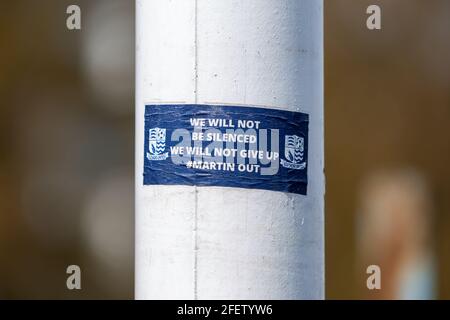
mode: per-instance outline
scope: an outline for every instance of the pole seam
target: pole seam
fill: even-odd
[[[198,269],[197,271],[198,263],[198,202],[198,191],[197,186],[194,186],[195,198],[194,221],[193,235],[194,239],[194,276],[193,274],[194,282],[194,300],[198,300]],[[194,46],[195,64],[194,95],[195,104],[199,103],[198,102],[198,0],[195,0],[195,8],[194,25],[194,42],[195,40]]]

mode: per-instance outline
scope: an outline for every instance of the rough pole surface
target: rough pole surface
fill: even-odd
[[[324,204],[323,137],[323,0],[213,0],[137,0],[136,47],[136,271],[135,293],[137,299],[320,299],[324,297]],[[144,107],[146,103],[172,103],[249,105],[308,113],[309,119],[308,196],[263,190],[217,187],[173,186],[143,186],[142,181],[144,151]]]

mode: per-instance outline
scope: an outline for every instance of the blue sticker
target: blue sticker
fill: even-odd
[[[256,107],[208,105],[176,105],[168,104],[166,105],[145,105],[144,185],[173,185],[218,186],[279,191],[306,195],[307,190],[308,128],[309,114]]]

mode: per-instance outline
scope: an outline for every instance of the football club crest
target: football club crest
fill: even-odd
[[[167,159],[169,153],[165,152],[166,146],[166,129],[158,128],[153,128],[149,130],[149,149],[147,153],[147,158],[152,161],[163,160]]]
[[[286,168],[291,169],[302,170],[306,168],[306,163],[304,160],[304,148],[305,150],[304,142],[304,138],[296,135],[285,135],[285,156],[286,160],[281,159],[281,165]]]

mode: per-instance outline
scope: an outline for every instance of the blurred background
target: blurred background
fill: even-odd
[[[40,0],[0,1],[0,299],[64,299],[133,298],[134,240],[133,186],[134,172],[134,0]],[[450,299],[450,1],[446,0],[359,0],[325,0],[325,101],[326,179],[326,296],[331,299]],[[371,3],[382,6],[382,31],[369,31],[366,27],[366,9]],[[66,27],[66,9],[71,3],[81,6],[82,31],[69,31]],[[82,291],[66,289],[66,267],[72,264],[80,265],[82,272]],[[369,291],[366,286],[366,268],[374,263],[382,269],[382,290]]]

